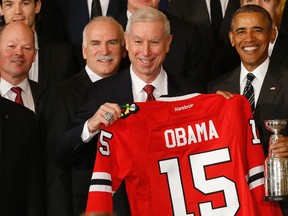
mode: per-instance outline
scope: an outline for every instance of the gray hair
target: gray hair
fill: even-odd
[[[164,32],[166,37],[168,37],[170,34],[170,25],[169,21],[165,15],[160,11],[151,7],[144,7],[138,10],[129,17],[128,22],[126,28],[126,33],[129,34],[131,33],[131,26],[136,22],[155,22],[159,21],[163,23],[164,25]]]
[[[118,28],[118,32],[120,37],[120,41],[122,46],[125,47],[124,31],[122,27],[113,17],[107,16],[97,16],[99,17],[95,17],[88,22],[88,23],[85,27],[83,31],[82,40],[83,38],[83,44],[85,48],[87,45],[87,38],[86,33],[88,28],[92,23],[97,22],[107,22],[114,23]]]
[[[273,24],[272,19],[268,11],[267,11],[262,7],[257,5],[251,4],[247,5],[246,5],[239,8],[233,15],[230,28],[232,32],[232,30],[235,23],[236,17],[236,16],[241,13],[247,13],[245,12],[252,13],[252,12],[261,13],[263,16],[265,21],[268,23],[269,29],[271,31],[273,27]]]

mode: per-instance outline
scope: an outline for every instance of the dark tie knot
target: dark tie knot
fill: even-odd
[[[250,72],[250,73],[247,74],[247,80],[251,82],[254,80],[255,76],[254,74]]]

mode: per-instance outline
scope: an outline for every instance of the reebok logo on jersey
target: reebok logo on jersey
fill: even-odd
[[[180,107],[174,107],[174,111],[176,112],[181,111],[192,108],[193,106],[193,104],[187,104],[189,105],[184,105]]]

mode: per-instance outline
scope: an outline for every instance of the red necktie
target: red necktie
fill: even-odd
[[[147,100],[145,101],[155,101],[155,96],[154,98],[153,92],[155,87],[152,85],[146,85],[143,89],[147,94]]]
[[[16,93],[16,95],[15,102],[21,105],[24,105],[23,102],[21,94],[22,90],[20,87],[12,87],[11,90],[12,91],[15,93]]]

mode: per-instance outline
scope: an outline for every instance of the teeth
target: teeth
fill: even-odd
[[[252,51],[257,49],[257,47],[255,46],[253,47],[244,47],[244,50],[247,51]]]
[[[149,64],[150,61],[146,60],[142,60],[141,59],[142,63],[147,64]]]

